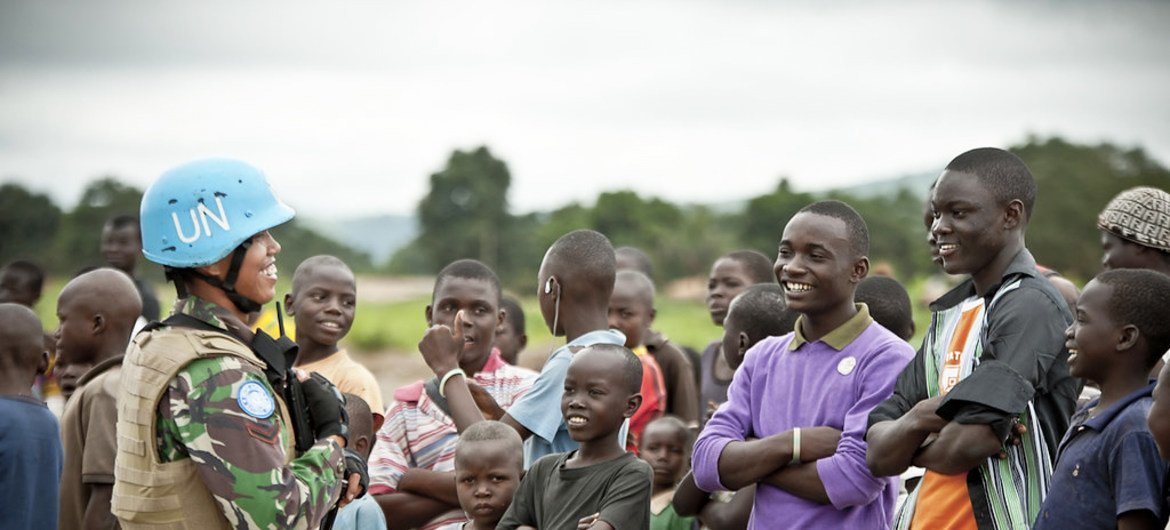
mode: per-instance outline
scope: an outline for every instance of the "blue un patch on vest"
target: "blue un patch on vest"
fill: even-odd
[[[238,403],[241,409],[245,414],[258,419],[265,419],[271,416],[275,410],[275,402],[271,393],[260,383],[256,381],[247,381],[239,388]]]

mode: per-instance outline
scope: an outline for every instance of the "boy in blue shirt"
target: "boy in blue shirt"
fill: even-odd
[[[1070,355],[1068,363],[1072,375],[1098,383],[1102,395],[1081,408],[1072,418],[1070,427],[1061,440],[1049,491],[1035,524],[1035,529],[1089,528],[1162,529],[1167,521],[1165,490],[1169,466],[1159,455],[1157,445],[1144,423],[1152,402],[1148,372],[1170,345],[1170,277],[1148,270],[1123,269],[1104,272],[1086,286],[1077,303],[1075,322],[1065,331]]]

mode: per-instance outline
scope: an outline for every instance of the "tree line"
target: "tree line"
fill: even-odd
[[[626,190],[601,192],[592,205],[575,202],[547,212],[512,214],[506,198],[511,179],[505,162],[494,157],[486,146],[467,151],[454,151],[442,170],[430,176],[430,190],[417,207],[420,231],[416,239],[393,256],[387,268],[388,272],[432,274],[448,261],[472,256],[495,267],[505,284],[526,293],[546,248],[559,236],[575,228],[592,228],[607,234],[615,246],[630,245],[644,249],[654,260],[657,282],[705,273],[719,255],[741,248],[753,249],[773,257],[785,223],[799,208],[821,198],[841,199],[856,208],[868,223],[871,239],[871,261],[904,280],[935,272],[927,254],[924,220],[927,189],[903,189],[891,194],[868,197],[837,191],[813,193],[794,190],[788,181],[781,178],[772,192],[748,199],[743,207],[732,212],[696,204],[681,205]],[[1027,163],[1037,180],[1038,201],[1027,232],[1027,242],[1038,261],[1074,279],[1087,280],[1099,271],[1100,252],[1096,216],[1112,197],[1124,189],[1145,184],[1170,191],[1170,172],[1139,147],[1127,148],[1108,143],[1092,145],[1072,143],[1060,137],[1030,137],[1008,148]]]
[[[813,193],[796,190],[782,177],[770,193],[750,198],[737,208],[675,203],[625,190],[601,192],[592,204],[574,202],[546,212],[513,213],[507,199],[511,178],[506,162],[495,157],[486,146],[466,151],[455,150],[440,171],[431,175],[429,192],[418,204],[419,235],[394,255],[387,264],[374,264],[366,254],[315,232],[294,221],[274,230],[284,249],[281,263],[295,264],[314,254],[329,253],[346,260],[356,271],[402,274],[433,274],[446,263],[466,256],[482,260],[497,270],[506,286],[526,293],[546,248],[561,235],[576,228],[592,228],[607,234],[616,246],[631,245],[645,250],[653,259],[658,283],[704,273],[719,255],[741,248],[753,249],[773,257],[784,224],[800,207],[824,197],[847,201],[861,213],[870,227],[872,262],[905,280],[934,272],[925,247],[924,202],[928,190],[903,188],[887,195],[859,196],[840,191]],[[1009,149],[1026,161],[1037,179],[1038,201],[1028,231],[1028,244],[1039,261],[1075,279],[1089,279],[1099,270],[1100,253],[1095,217],[1113,195],[1132,186],[1147,185],[1170,190],[1170,172],[1139,147],[1127,148],[1107,143],[1092,145],[1072,143],[1058,137],[1030,137]],[[90,182],[76,206],[66,212],[48,197],[13,183],[0,185],[0,264],[16,259],[31,259],[53,274],[70,275],[84,267],[102,264],[99,246],[102,223],[117,214],[137,214],[143,191],[109,176]],[[162,281],[161,271],[155,267],[141,267],[147,278]]]

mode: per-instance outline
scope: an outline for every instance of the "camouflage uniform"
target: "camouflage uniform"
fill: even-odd
[[[320,441],[301,456],[290,460],[289,455],[293,450],[291,426],[285,425],[277,413],[260,419],[244,410],[238,398],[243,385],[259,383],[269,396],[279,400],[262,372],[234,357],[224,356],[196,360],[180,370],[165,391],[157,407],[156,445],[161,463],[190,458],[196,463],[203,483],[215,498],[233,528],[316,528],[321,519],[338,500],[344,467],[341,449],[332,441]],[[191,296],[176,310],[228,331],[214,313],[215,305]]]

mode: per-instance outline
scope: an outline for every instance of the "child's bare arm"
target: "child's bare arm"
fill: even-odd
[[[923,447],[913,459],[913,464],[944,474],[956,474],[966,472],[980,465],[989,457],[998,453],[1003,445],[990,426],[981,424],[961,424],[950,421],[939,433],[937,439]]]
[[[802,428],[802,449],[800,455],[801,463],[784,467],[766,477],[763,481],[808,500],[829,505],[830,500],[817,470],[816,461],[833,456],[836,452],[842,435],[842,431],[829,427]]]
[[[412,493],[438,500],[453,506],[459,506],[456,488],[455,476],[454,472],[439,472],[422,468],[408,468],[399,480],[398,491]]]
[[[90,498],[85,509],[83,526],[88,530],[114,529],[119,527],[116,519],[111,512],[112,484],[90,484],[91,488]]]
[[[704,525],[712,530],[746,530],[754,501],[756,486],[752,485],[736,491],[729,502],[710,502],[702,510],[698,517]]]
[[[385,515],[388,530],[406,530],[423,526],[436,517],[448,511],[458,508],[458,504],[452,506],[440,501],[431,498],[404,492],[396,492],[387,494],[375,495],[375,500]]]
[[[698,488],[694,481],[693,472],[688,472],[680,482],[676,489],[672,500],[672,504],[676,512],[681,516],[687,517],[698,515],[709,502],[709,494]]]

